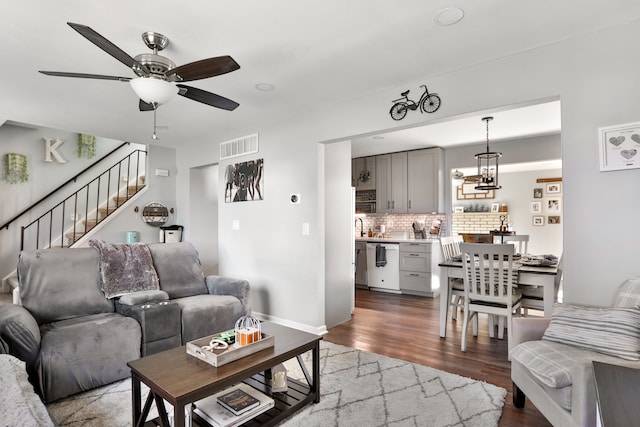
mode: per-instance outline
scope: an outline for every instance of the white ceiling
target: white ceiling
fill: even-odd
[[[143,31],[157,31],[169,37],[172,43],[162,53],[180,65],[204,58],[230,54],[242,67],[231,73],[190,84],[240,102],[241,106],[231,113],[179,97],[158,110],[158,124],[169,127],[159,132],[162,145],[175,145],[221,134],[229,135],[251,123],[258,131],[262,125],[291,117],[310,108],[327,108],[340,102],[443,74],[628,22],[640,18],[640,2],[633,0],[540,0],[536,1],[478,0],[413,0],[393,1],[371,0],[192,0],[182,3],[167,0],[107,1],[66,0],[57,2],[41,0],[0,0],[0,52],[2,59],[0,118],[146,144],[152,132],[153,114],[138,112],[137,99],[127,83],[54,77],[39,74],[37,70],[47,70],[131,76],[131,70],[93,45],[65,24],[69,21],[88,25],[132,56],[148,52],[140,37]],[[469,127],[458,124],[440,123],[429,127],[426,136],[415,137],[415,132],[407,131],[407,140],[436,145],[484,140],[484,125],[477,117],[466,117]],[[514,126],[532,133],[558,132],[558,116],[540,109],[532,116],[543,120],[533,120],[531,116],[497,111],[489,131],[494,139]],[[437,11],[453,5],[464,9],[464,18],[457,25],[439,26],[433,21]],[[254,85],[268,82],[276,87],[272,92],[259,92]],[[525,117],[519,125],[508,118]]]

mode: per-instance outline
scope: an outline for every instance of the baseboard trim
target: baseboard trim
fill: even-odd
[[[326,325],[316,327],[302,323],[296,322],[281,318],[254,311],[252,315],[263,321],[269,321],[285,326],[304,331],[310,333],[318,335],[324,335],[328,333]]]

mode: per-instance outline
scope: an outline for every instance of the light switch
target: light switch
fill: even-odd
[[[307,234],[308,236],[310,232],[309,223],[303,223],[302,226],[302,234],[306,236]]]
[[[233,220],[232,223],[232,230],[236,231],[240,229],[240,225],[239,220]]]

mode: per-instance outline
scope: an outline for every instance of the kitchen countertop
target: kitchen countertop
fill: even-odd
[[[384,243],[421,243],[434,244],[439,243],[439,239],[437,238],[419,239],[411,238],[396,238],[386,237],[382,238],[366,237],[356,237],[355,240],[357,242]]]

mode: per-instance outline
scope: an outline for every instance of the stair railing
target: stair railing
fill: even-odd
[[[76,182],[79,177],[91,169],[106,158],[121,148],[126,145],[130,145],[130,142],[124,142],[115,148],[71,178],[31,205],[13,217],[8,221],[0,227],[0,229],[8,229],[10,224],[17,220],[19,218],[39,205],[51,196],[55,194],[67,185],[72,182]]]
[[[21,237],[20,250],[24,250],[26,241],[35,242],[35,249],[39,249],[42,243],[46,243],[45,247],[63,247],[73,245],[83,234],[113,213],[122,204],[121,200],[127,200],[144,187],[144,177],[140,172],[146,170],[146,151],[137,149],[110,167],[92,180],[26,226],[21,227]],[[84,218],[84,230],[80,231],[77,226],[81,213]],[[65,233],[70,235],[69,244],[65,245]],[[135,180],[130,181],[131,173],[135,173]],[[89,226],[89,221],[95,221],[94,226]],[[110,202],[115,198],[115,205]],[[124,187],[125,194],[121,196]]]

